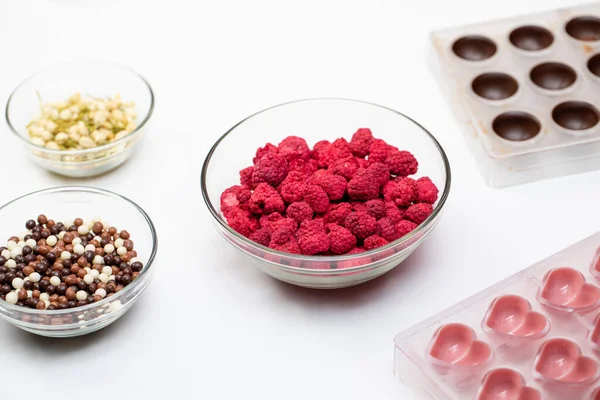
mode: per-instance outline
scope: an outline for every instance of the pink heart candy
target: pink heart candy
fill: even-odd
[[[483,324],[485,330],[501,334],[518,338],[528,338],[532,339],[544,336],[550,330],[550,322],[547,317],[540,313],[532,311],[531,305],[528,300],[520,296],[514,295],[505,295],[497,298],[492,302],[484,319]]]
[[[549,307],[560,311],[573,312],[585,312],[590,311],[600,306],[600,288],[594,285],[587,283],[582,273],[572,268],[564,267],[560,267],[549,271],[544,278],[543,286],[538,293],[538,300],[543,304]]]
[[[578,344],[567,339],[561,338],[554,338],[544,342],[537,354],[534,363],[534,368],[539,377],[548,381],[561,384],[589,384],[598,379],[598,363],[593,359],[582,355],[581,350]]]
[[[436,362],[447,365],[464,366],[475,366],[490,361],[493,357],[493,352],[489,345],[482,341],[476,340],[476,334],[474,330],[466,325],[458,323],[451,323],[442,326],[437,330],[432,339],[429,349],[429,354]]]
[[[523,376],[515,370],[508,368],[498,368],[488,372],[483,379],[483,382],[475,398],[477,400],[543,400],[539,391],[533,388],[526,386]]]

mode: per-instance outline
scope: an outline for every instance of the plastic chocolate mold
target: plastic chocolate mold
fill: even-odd
[[[406,384],[413,387],[424,398],[439,400],[531,400],[600,399],[600,262],[600,232],[591,236],[533,265],[399,334],[395,338],[394,373]]]
[[[463,134],[487,184],[493,187],[504,187],[548,178],[599,169],[600,163],[600,3],[587,5],[438,31],[432,33],[436,74],[462,127]]]

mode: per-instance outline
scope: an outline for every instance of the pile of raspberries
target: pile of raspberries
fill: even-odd
[[[240,183],[222,192],[220,208],[223,215],[232,228],[252,241],[282,252],[307,255],[332,255],[355,254],[383,246],[404,236],[428,218],[438,197],[438,189],[427,176],[415,180],[409,176],[417,173],[419,163],[410,152],[397,149],[380,139],[375,139],[370,129],[361,127],[352,137],[350,142],[341,137],[331,143],[326,140],[316,143],[311,150],[304,139],[294,136],[286,137],[278,146],[268,143],[257,151],[253,161],[254,165],[240,171]]]

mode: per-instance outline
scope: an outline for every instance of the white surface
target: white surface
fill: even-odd
[[[5,126],[0,129],[1,167],[5,180],[0,195],[0,203],[39,188],[69,183],[94,185],[122,193],[140,203],[153,218],[159,232],[158,269],[153,283],[134,309],[114,325],[92,336],[71,340],[51,340],[34,337],[0,322],[0,361],[4,396],[43,392],[46,398],[140,398],[153,395],[210,399],[260,398],[265,399],[416,399],[392,374],[394,334],[532,263],[599,230],[600,171],[501,190],[488,189],[480,177],[449,110],[427,68],[428,31],[442,27],[574,4],[566,0],[504,0],[484,5],[478,0],[431,1],[351,0],[287,2],[262,0],[206,2],[109,0],[0,1],[0,35],[3,39],[0,87],[0,98],[6,99],[15,85],[42,65],[77,57],[100,58],[124,62],[144,74],[154,87],[157,101],[151,132],[132,159],[113,173],[91,180],[66,180],[41,170],[28,160]],[[216,138],[240,119],[267,106],[294,99],[320,96],[350,97],[376,102],[399,110],[418,120],[436,135],[448,153],[453,169],[453,188],[440,225],[404,265],[385,277],[356,288],[331,292],[301,290],[277,282],[249,266],[214,230],[198,189],[201,161]]]

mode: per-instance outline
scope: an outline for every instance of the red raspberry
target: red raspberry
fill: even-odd
[[[277,250],[283,252],[295,254],[302,254],[298,242],[295,238],[291,237],[289,241],[283,244],[279,245],[274,243],[270,243],[269,247],[275,250]]]
[[[274,230],[271,234],[271,238],[270,242],[269,247],[273,247],[275,245],[281,246],[290,241],[290,239],[295,239],[294,234],[295,232],[291,230],[284,226]]]
[[[379,186],[378,182],[371,177],[365,174],[361,174],[359,171],[348,183],[348,188],[347,186],[348,195],[354,200],[360,200],[365,201],[377,198],[379,197]]]
[[[338,204],[332,205],[329,210],[325,217],[326,223],[333,223],[341,225],[345,220],[352,210],[352,206],[348,203],[344,202]]]
[[[370,147],[374,140],[375,140],[370,129],[366,128],[359,128],[354,134],[349,144],[351,150],[354,155],[358,157],[364,157],[368,155],[370,151]]]
[[[438,190],[434,183],[427,177],[423,177],[416,180],[417,197],[416,201],[424,203],[433,204],[436,202],[438,195]]]
[[[406,218],[416,223],[416,224],[420,224],[427,219],[432,212],[433,208],[431,204],[423,203],[419,203],[411,206],[407,209],[406,214]]]
[[[272,232],[279,229],[284,229],[291,232],[295,234],[298,229],[298,224],[294,219],[290,218],[281,218],[271,223],[270,228]]]
[[[371,235],[373,236],[370,236],[364,240],[364,249],[367,250],[371,250],[380,247],[384,246],[389,243],[389,242],[380,236],[376,235]]]
[[[347,252],[346,254],[350,255],[351,254],[357,254],[365,252],[365,249],[361,247],[354,247],[354,248]]]
[[[298,230],[298,235],[304,234],[310,232],[317,232],[326,233],[325,228],[324,220],[321,218],[316,218],[313,220],[306,220],[301,223],[299,231]]]
[[[343,254],[355,247],[357,242],[356,238],[348,229],[338,225],[334,224],[330,224],[326,227],[330,230],[328,236],[330,240],[330,251],[335,254]]]
[[[264,246],[269,247],[269,246],[271,239],[271,233],[270,229],[265,228],[261,228],[252,233],[249,237],[249,239]]]
[[[359,212],[367,212],[367,209],[366,204],[360,201],[353,201],[352,203],[351,201],[352,211]]]
[[[255,167],[251,166],[244,169],[243,169],[239,172],[240,176],[240,182],[242,186],[245,186],[251,189],[255,188],[254,187],[253,181],[252,179]]]
[[[252,215],[250,211],[246,210],[243,210],[238,207],[233,207],[235,208],[230,209],[226,217],[228,225],[233,229],[247,238],[259,228],[259,223],[258,218]]]
[[[311,157],[311,152],[305,140],[299,137],[295,136],[288,136],[279,144],[278,149],[278,153],[283,156],[289,161],[297,159],[307,160]]]
[[[312,159],[307,160],[299,159],[295,159],[289,162],[288,169],[289,173],[294,172],[299,172],[303,174],[303,176],[307,177],[311,175],[318,170],[318,165],[316,160]]]
[[[417,196],[417,188],[416,181],[411,178],[406,177],[408,178],[404,178],[397,183],[392,193],[392,198],[395,203],[398,207],[406,207],[412,204],[416,200]]]
[[[298,241],[299,246],[301,250],[302,254],[309,255],[315,255],[320,253],[324,253],[328,251],[330,246],[330,240],[327,234],[323,232],[313,231],[303,231],[303,233],[299,234]]]
[[[406,176],[411,175],[416,173],[418,169],[418,163],[415,157],[408,151],[403,151],[395,150],[390,152],[385,160],[385,164],[389,167],[391,173],[398,176]]]
[[[368,159],[356,158],[355,159],[357,162],[360,170],[361,169],[366,169],[370,165],[370,161]]]
[[[342,199],[346,191],[347,185],[346,180],[342,177],[338,175],[333,175],[328,171],[323,169],[317,171],[306,180],[307,185],[317,185],[323,188],[327,194],[330,200],[334,201]]]
[[[354,236],[358,239],[364,239],[369,236],[373,234],[376,228],[377,224],[376,219],[364,212],[353,212],[348,215],[345,221],[344,226],[350,230]]]
[[[327,140],[323,140],[318,142],[313,146],[312,157],[313,159],[318,160],[323,156],[322,155],[331,143]]]
[[[288,172],[287,163],[286,159],[281,155],[273,153],[267,153],[256,163],[253,175],[253,184],[256,185],[265,182],[274,187],[280,184],[285,178]]]
[[[288,217],[294,219],[298,224],[305,220],[311,220],[313,216],[313,211],[311,207],[305,202],[294,202],[287,207],[286,213]]]
[[[405,214],[406,210],[402,208],[398,208],[394,202],[390,201],[385,203],[386,207],[386,217],[390,219],[393,223],[397,223],[404,219]]]
[[[398,183],[396,181],[390,180],[383,186],[383,190],[382,190],[385,203],[386,202],[394,201],[393,193]]]
[[[378,185],[381,186],[385,185],[390,179],[390,171],[388,167],[384,164],[378,162],[374,162],[364,171],[368,176],[377,181]]]
[[[282,183],[280,187],[280,192],[282,197],[286,202],[290,203],[300,201],[302,201],[304,197],[305,184],[304,182],[306,178],[301,172],[294,171],[290,172]]]
[[[343,177],[348,181],[357,173],[359,166],[358,161],[353,157],[350,157],[336,160],[329,165],[328,170],[335,175],[339,175]]]
[[[372,142],[370,149],[369,158],[368,156],[369,163],[376,162],[384,163],[389,153],[395,148],[389,145],[384,141],[380,139],[377,139]]]
[[[253,164],[256,164],[265,154],[270,153],[276,153],[278,152],[278,148],[272,144],[268,142],[265,146],[257,149],[255,157],[253,159]]]
[[[354,258],[349,260],[339,261],[335,267],[337,269],[345,269],[362,266],[371,262],[371,257],[365,256]],[[355,247],[345,254],[348,255],[354,255],[362,253],[366,250],[361,247]]]
[[[385,203],[382,199],[374,199],[368,201],[364,203],[366,212],[374,218],[379,219],[385,216],[387,211]]]
[[[397,229],[400,235],[400,237],[402,237],[409,233],[415,228],[418,226],[413,221],[403,220],[399,222],[398,222],[396,226]]]
[[[392,242],[396,240],[401,236],[397,229],[396,224],[389,218],[385,217],[377,221],[377,226],[376,233],[387,241]]]
[[[317,160],[320,167],[324,168],[329,166],[334,161],[352,156],[348,142],[344,138],[339,138],[325,148],[322,152],[319,151]]]
[[[284,218],[282,215],[277,212],[276,212],[269,214],[260,216],[259,220],[261,228],[265,228],[272,232],[272,224],[275,222]]]
[[[269,214],[275,212],[282,213],[285,207],[283,200],[277,191],[266,183],[258,184],[249,201],[250,209],[254,214],[262,215],[263,214]]]
[[[315,185],[306,185],[304,192],[304,201],[312,208],[315,213],[324,213],[328,210],[329,204],[329,199],[326,192],[322,187]]]
[[[252,194],[250,190],[246,187],[236,185],[227,189],[221,194],[220,201],[220,209],[224,216],[226,216],[232,208],[237,207],[244,209],[248,209],[248,202]]]

